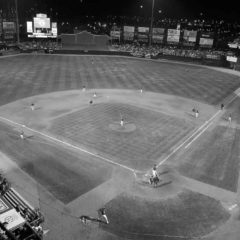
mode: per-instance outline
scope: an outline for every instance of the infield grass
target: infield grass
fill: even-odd
[[[176,144],[186,136],[195,126],[194,122],[157,112],[125,104],[116,103],[105,103],[95,104],[84,109],[56,119],[51,123],[52,127],[48,130],[55,135],[64,137],[68,143],[69,140],[86,148],[91,149],[101,155],[105,155],[109,158],[119,163],[138,170],[146,170],[152,167],[158,160],[162,154],[166,154],[172,146]],[[122,115],[126,121],[125,125],[132,124],[135,126],[135,130],[128,132],[115,131],[109,127],[113,124],[120,125],[120,120]]]

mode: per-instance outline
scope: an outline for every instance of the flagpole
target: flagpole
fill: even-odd
[[[15,0],[15,12],[16,22],[16,26],[17,40],[17,44],[21,43],[20,42],[19,29],[19,24],[18,9],[18,0]]]
[[[152,7],[151,18],[150,31],[149,46],[153,45],[152,44],[152,40],[153,30],[153,24],[154,10],[155,0],[152,0]]]

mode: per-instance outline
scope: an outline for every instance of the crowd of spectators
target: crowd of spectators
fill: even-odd
[[[47,49],[51,49],[55,50],[60,49],[60,45],[58,41],[56,40],[42,40],[38,39],[40,40],[25,41],[20,43],[19,47],[24,50],[29,50],[27,49],[34,50],[43,50],[43,51]]]
[[[223,57],[230,54],[234,55],[234,53],[230,51],[226,52],[226,51],[215,50],[211,49],[194,49],[180,48],[177,46],[166,46],[154,45],[150,46],[146,44],[141,45],[137,43],[129,43],[127,44],[115,44],[113,45],[113,49],[117,51],[130,52],[132,55],[142,57],[146,57],[162,55],[175,56],[192,58],[197,59],[213,59],[220,60],[222,56]]]
[[[25,221],[25,223],[12,231],[8,231],[7,228],[8,222],[0,222],[0,240],[18,239],[21,240],[25,239],[32,240],[37,240],[42,239],[44,231],[43,232],[42,223],[44,222],[44,218],[39,208],[37,208],[33,210],[29,208],[28,207],[12,201],[11,205],[21,216]],[[7,179],[1,174],[0,175],[0,195],[3,196],[9,192],[11,187]]]
[[[6,178],[4,177],[0,174],[0,195],[2,196],[3,195],[9,190],[10,186],[10,185]]]

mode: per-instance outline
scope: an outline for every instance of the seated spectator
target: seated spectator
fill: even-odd
[[[6,178],[3,178],[0,184],[0,194],[3,195],[8,191],[9,187],[9,183],[8,183]]]

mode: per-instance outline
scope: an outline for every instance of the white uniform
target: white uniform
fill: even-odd
[[[154,169],[153,168],[152,173],[153,178],[157,177],[158,175],[157,176],[157,171],[158,170]]]
[[[20,138],[23,139],[24,139],[24,132],[21,132],[20,134]]]
[[[123,118],[120,122],[120,124],[123,128],[124,123]]]
[[[231,123],[232,118],[231,117],[230,115],[228,118],[229,123]]]

